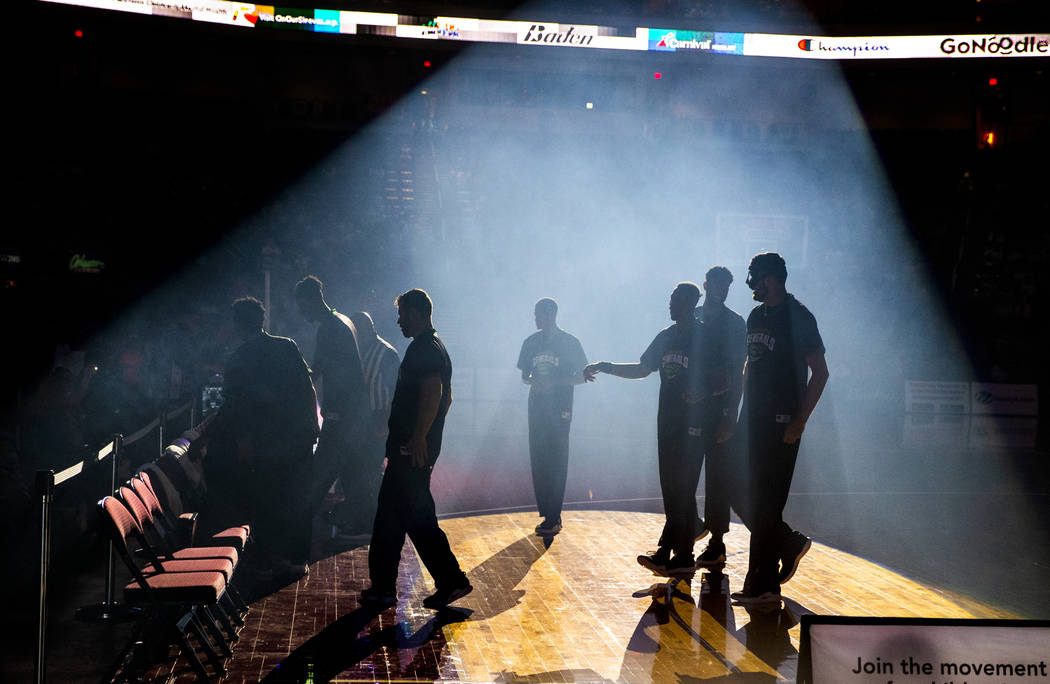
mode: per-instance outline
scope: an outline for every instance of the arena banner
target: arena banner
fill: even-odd
[[[908,380],[905,384],[905,413],[935,413],[966,414],[970,413],[970,383],[966,382],[942,381],[926,381]]]
[[[842,37],[761,34],[749,33],[745,35],[743,55],[755,56],[842,60],[863,59],[895,59],[1050,56],[1050,34],[933,35],[927,36]]]
[[[1038,416],[1038,386],[1033,384],[1017,384],[983,383],[973,382],[971,386],[971,405],[973,414],[1025,416]]]
[[[565,24],[553,21],[512,21],[462,17],[416,16],[374,12],[282,7],[216,0],[38,0],[44,2],[233,25],[253,29],[289,29],[355,35],[375,35],[401,39],[423,39],[516,44],[534,46],[717,54],[721,55],[834,60],[956,58],[1050,57],[1050,33],[1035,33],[845,37],[728,32],[693,29],[637,27],[629,29],[592,25]]]
[[[674,52],[681,51],[694,51],[733,55],[744,55],[745,34],[671,29],[657,29],[649,28],[648,32],[647,49],[654,51]]]
[[[1050,683],[1050,620],[988,620],[853,617],[803,615],[801,623],[798,684],[1021,684]]]

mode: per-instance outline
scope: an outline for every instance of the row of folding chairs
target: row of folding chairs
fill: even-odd
[[[116,495],[103,498],[98,504],[101,525],[113,540],[115,549],[129,570],[132,580],[123,588],[127,604],[144,608],[151,623],[159,624],[167,646],[174,641],[200,681],[209,681],[209,674],[189,639],[192,634],[212,667],[213,676],[220,677],[226,673],[221,656],[232,657],[230,644],[236,641],[248,607],[233,583],[235,571],[250,537],[250,528],[243,526],[227,529],[191,547],[177,543],[178,523],[163,508],[145,473],[139,473],[118,489]]]

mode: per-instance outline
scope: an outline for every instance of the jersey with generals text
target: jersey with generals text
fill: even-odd
[[[640,358],[641,365],[650,372],[659,372],[661,381],[659,400],[658,427],[669,427],[685,420],[691,424],[695,422],[699,402],[711,395],[712,360],[719,355],[712,353],[717,341],[709,337],[705,325],[694,319],[683,329],[676,324],[667,327],[658,334]]]
[[[748,366],[746,394],[749,414],[759,420],[777,416],[781,422],[789,421],[797,410],[808,381],[808,368],[806,358],[814,354],[823,354],[825,350],[814,315],[789,293],[785,301],[773,308],[764,304],[753,309],[748,318],[746,335]]]
[[[582,345],[576,337],[556,327],[550,334],[540,330],[526,338],[520,351],[517,367],[533,380],[530,390],[530,402],[541,402],[560,412],[572,412],[574,385],[570,379],[580,374],[587,361]],[[555,381],[549,384],[545,383],[546,379]]]

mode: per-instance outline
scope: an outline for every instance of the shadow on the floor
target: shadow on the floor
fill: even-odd
[[[483,620],[492,618],[516,606],[524,595],[525,590],[512,588],[519,585],[535,562],[544,554],[551,543],[550,538],[543,538],[533,535],[526,535],[494,554],[466,574],[471,584],[477,586],[500,586],[508,588],[497,594],[489,594],[484,602],[476,604],[467,597],[460,604],[470,607],[474,610],[471,620]]]
[[[708,682],[713,681],[738,682],[774,682],[782,679],[776,674],[741,671],[742,662],[733,659],[725,642],[735,640],[746,646],[747,654],[763,662],[773,672],[792,677],[797,668],[798,651],[791,644],[789,630],[798,623],[800,615],[812,612],[793,600],[785,599],[780,603],[745,607],[750,621],[737,628],[727,577],[718,569],[702,573],[698,601],[692,594],[694,579],[677,579],[657,583],[634,594],[636,598],[651,596],[652,602],[640,619],[628,645],[621,668],[620,681],[628,681],[643,672],[650,681]],[[705,620],[720,625],[723,638],[711,640],[703,636]],[[681,672],[682,662],[696,662],[696,672]],[[729,671],[724,675],[711,677],[711,670],[722,669]],[[691,659],[683,657],[682,649],[690,650],[696,657]]]
[[[294,651],[263,678],[262,682],[281,683],[327,682],[345,670],[351,668],[381,648],[418,649],[417,657],[400,671],[402,676],[414,677],[415,672],[431,669],[423,662],[428,651],[421,646],[430,645],[432,650],[441,651],[446,640],[440,627],[467,619],[470,612],[451,609],[440,611],[417,631],[409,635],[404,634],[404,623],[395,623],[379,630],[360,634],[383,612],[382,608],[361,607],[335,621]],[[388,673],[388,678],[395,678],[395,673]]]
[[[417,651],[408,665],[400,666],[386,658],[386,667],[396,667],[398,671],[381,673],[388,679],[440,678],[440,671],[447,642],[442,627],[461,621],[489,619],[517,605],[525,591],[511,590],[500,595],[500,599],[472,607],[469,597],[461,602],[461,606],[441,610],[415,632],[409,633],[407,623],[403,622],[381,626],[384,609],[362,606],[333,622],[298,648],[265,675],[262,681],[270,683],[326,682],[358,664],[384,647],[404,652]],[[543,539],[530,535],[514,542],[490,557],[469,572],[468,577],[472,584],[493,582],[510,587],[516,586],[549,545]]]

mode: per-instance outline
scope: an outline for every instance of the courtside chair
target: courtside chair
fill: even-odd
[[[148,508],[136,492],[125,485],[118,489],[117,496],[124,503],[142,531],[141,535],[135,537],[141,546],[141,551],[148,564],[141,569],[147,575],[159,572],[180,572],[217,571],[223,573],[227,583],[227,589],[222,599],[226,602],[226,610],[221,603],[217,612],[227,631],[230,641],[235,641],[239,638],[231,622],[243,627],[242,615],[248,609],[232,581],[238,562],[238,553],[231,547],[191,547],[175,550],[171,549],[163,538],[155,536],[156,546],[151,542],[148,533],[156,531],[153,518]]]
[[[121,487],[118,491],[118,497],[135,520],[137,527],[131,530],[125,537],[125,543],[132,538],[140,545],[140,550],[147,560],[139,569],[146,578],[164,573],[219,572],[223,575],[227,587],[219,601],[226,601],[231,607],[231,612],[239,624],[243,626],[237,606],[230,598],[231,580],[235,565],[227,558],[193,558],[162,560],[147,539],[142,526],[142,515],[144,508],[131,488]],[[237,641],[238,635],[229,613],[223,607],[222,602],[216,602],[215,607],[201,607],[200,614],[209,628],[217,629],[212,611],[218,616],[226,630],[226,639],[218,635],[219,644],[225,655],[231,656],[225,640]]]
[[[200,681],[209,681],[209,676],[188,637],[187,630],[192,634],[205,653],[216,675],[221,677],[226,671],[214,646],[202,627],[198,615],[203,618],[218,646],[228,658],[230,651],[207,608],[217,606],[226,589],[226,580],[223,573],[215,571],[187,572],[157,572],[148,575],[141,570],[133,559],[128,540],[142,535],[141,529],[127,507],[113,496],[107,496],[98,502],[99,520],[104,532],[113,540],[115,549],[131,573],[132,579],[124,588],[125,598],[129,604],[140,606],[149,611],[163,627],[167,636],[176,643]]]
[[[180,535],[187,539],[182,546],[232,546],[242,553],[250,539],[251,530],[249,525],[240,525],[228,528],[217,533],[206,539],[194,540],[196,513],[183,513],[177,520],[164,509],[153,487],[148,474],[140,471],[132,479],[133,486],[150,508],[167,535],[178,537],[180,530],[190,530]],[[148,492],[148,497],[141,489],[143,484]],[[136,483],[137,479],[141,484]]]
[[[208,538],[200,545],[189,545],[179,544],[174,541],[177,537],[171,525],[171,519],[164,509],[150,482],[148,474],[140,472],[128,480],[129,485],[145,506],[147,515],[143,521],[145,529],[149,529],[158,539],[163,553],[173,559],[225,557],[230,559],[236,567],[250,536],[250,529],[247,525],[235,527]],[[229,597],[236,609],[233,616],[238,625],[242,624],[238,613],[247,612],[248,606],[240,592],[231,584]]]

